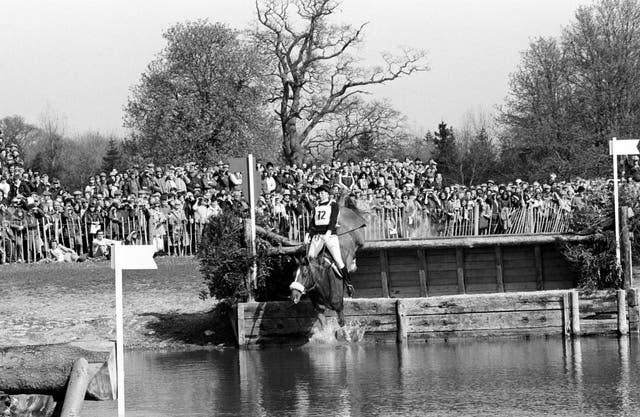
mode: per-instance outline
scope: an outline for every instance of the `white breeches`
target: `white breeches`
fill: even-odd
[[[345,265],[342,259],[339,240],[338,236],[333,234],[328,237],[324,234],[316,234],[311,240],[307,254],[309,258],[315,258],[319,253],[325,245],[333,257],[339,269],[343,269]]]

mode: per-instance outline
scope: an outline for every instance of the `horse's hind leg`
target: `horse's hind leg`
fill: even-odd
[[[345,321],[344,314],[342,310],[341,310],[337,312],[338,318],[338,323],[340,327],[344,327],[345,325]]]

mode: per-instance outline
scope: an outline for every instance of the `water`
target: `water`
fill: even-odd
[[[405,347],[388,344],[323,345],[300,348],[283,348],[248,351],[231,350],[208,352],[170,353],[130,353],[125,356],[127,416],[163,417],[170,416],[426,416],[458,415],[465,416],[640,416],[640,345],[637,339],[598,337],[564,343],[561,338],[475,340],[448,342],[412,343]],[[116,403],[85,403],[84,414],[99,417],[116,415]]]

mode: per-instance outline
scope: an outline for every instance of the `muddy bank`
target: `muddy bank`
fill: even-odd
[[[60,343],[81,339],[115,339],[115,308],[114,273],[107,261],[75,264],[12,264],[0,266],[0,347],[35,344]],[[206,288],[198,269],[197,261],[192,257],[170,258],[157,258],[158,270],[123,271],[124,290],[125,348],[140,350],[187,350],[234,346],[233,334],[223,307],[214,300],[200,295]]]

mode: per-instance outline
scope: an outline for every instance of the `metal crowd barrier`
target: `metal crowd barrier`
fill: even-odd
[[[197,253],[204,224],[190,219],[155,222],[141,214],[115,222],[105,218],[101,223],[85,221],[79,218],[64,220],[58,216],[51,216],[38,219],[26,218],[19,223],[21,227],[11,227],[15,220],[3,220],[0,224],[0,263],[23,262],[32,263],[47,258],[53,240],[79,254],[91,254],[92,241],[97,231],[102,229],[106,238],[121,241],[127,244],[153,244],[160,253],[172,256],[189,256]],[[418,239],[438,237],[502,234],[560,233],[569,231],[570,213],[553,202],[536,207],[511,209],[506,207],[497,213],[481,213],[479,207],[455,210],[448,213],[440,211],[417,210],[409,215],[402,209],[381,209],[363,213],[366,221],[365,236],[367,240]],[[302,215],[276,215],[269,218],[265,226],[293,241],[302,242],[310,224],[310,214]]]
[[[441,210],[433,212],[423,209],[419,209],[409,215],[402,209],[378,209],[363,214],[366,221],[365,240],[422,239],[440,237],[454,237],[501,234],[565,233],[569,231],[570,212],[561,208],[553,202],[546,202],[539,206],[523,208],[505,208],[495,212],[481,213],[478,206],[446,212]],[[303,215],[274,215],[270,226],[274,231],[289,238],[290,240],[302,242],[310,224],[310,214]]]

